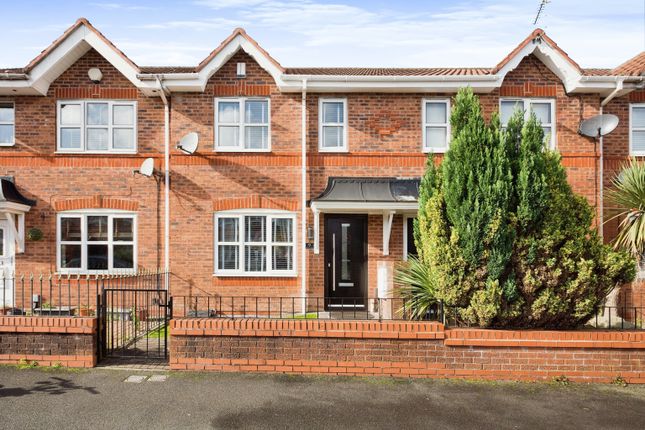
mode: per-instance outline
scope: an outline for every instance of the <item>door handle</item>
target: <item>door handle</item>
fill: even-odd
[[[336,233],[332,234],[332,291],[334,291],[335,293],[336,287],[336,247],[335,234]]]

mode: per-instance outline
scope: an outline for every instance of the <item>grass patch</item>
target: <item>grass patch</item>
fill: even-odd
[[[147,338],[152,338],[157,339],[167,337],[169,333],[168,334],[168,329],[166,325],[164,325],[148,333]]]
[[[319,314],[315,312],[309,312],[305,314],[300,314],[292,316],[287,317],[287,319],[317,319],[319,318]]]

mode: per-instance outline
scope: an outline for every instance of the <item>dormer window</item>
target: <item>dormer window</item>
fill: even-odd
[[[242,78],[246,77],[246,63],[242,62],[238,62],[240,63],[237,63],[237,76],[238,78]]]
[[[80,101],[58,101],[58,129],[57,150],[61,152],[114,153],[136,153],[136,101],[82,100]]]

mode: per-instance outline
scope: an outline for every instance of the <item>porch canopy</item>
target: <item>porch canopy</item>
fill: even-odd
[[[20,253],[24,252],[25,222],[25,214],[37,203],[33,200],[28,199],[19,192],[14,183],[13,178],[9,177],[0,177],[0,219],[6,219],[12,232],[16,242],[16,251]]]
[[[418,210],[418,202],[420,178],[368,177],[330,177],[326,188],[319,196],[312,200],[310,205],[314,215],[314,253],[319,254],[319,213],[352,213],[383,214],[383,255],[389,255],[389,242],[393,218],[395,214],[416,214]]]

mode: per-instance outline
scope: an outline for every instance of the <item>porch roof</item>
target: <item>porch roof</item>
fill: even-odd
[[[14,183],[12,178],[8,177],[0,177],[0,209],[5,206],[12,206],[11,204],[17,205],[21,205],[29,207],[35,206],[36,202],[23,196],[17,189]]]
[[[416,205],[418,201],[420,178],[368,177],[329,177],[326,189],[317,197],[312,200],[312,207],[324,208],[341,207],[354,204],[360,207],[372,204],[376,208],[381,206],[385,209],[407,208]]]

